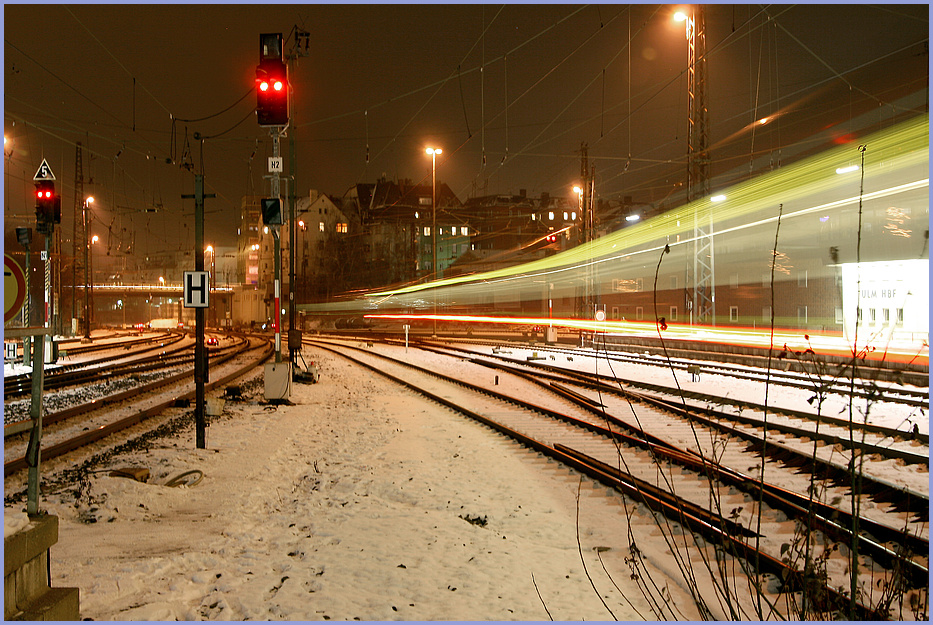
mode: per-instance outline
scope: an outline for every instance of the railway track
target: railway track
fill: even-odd
[[[694,422],[701,421],[719,431],[744,438],[754,443],[761,441],[761,435],[751,435],[730,425],[740,424],[748,430],[765,429],[778,434],[820,441],[827,445],[836,445],[865,454],[874,454],[881,457],[929,467],[929,435],[915,430],[891,428],[862,421],[777,406],[765,406],[751,401],[648,383],[583,373],[544,363],[525,361],[498,354],[487,357],[474,356],[475,352],[446,347],[428,346],[421,347],[430,351],[468,356],[473,362],[521,375],[530,367],[553,384],[562,383],[580,386],[588,392],[599,394],[603,393],[654,404],[676,413]],[[739,410],[724,410],[730,406]]]
[[[116,357],[112,355],[64,364],[54,368],[48,368],[44,373],[43,386],[47,391],[70,386],[91,383],[99,380],[137,373],[172,366],[194,356],[183,352],[190,352],[193,346],[190,342],[183,344],[184,335],[176,335],[156,345],[146,344],[146,348]],[[24,373],[5,377],[4,382],[4,395],[7,400],[31,394],[31,373]],[[161,350],[158,354],[150,356],[143,355],[156,350]],[[124,348],[123,346],[111,346],[108,351]]]
[[[591,357],[595,354],[606,361],[623,365],[646,365],[675,370],[685,375],[723,374],[735,379],[762,382],[790,388],[811,389],[818,386],[825,392],[898,403],[923,408],[929,405],[928,371],[895,371],[866,362],[859,363],[858,375],[854,381],[846,376],[852,370],[844,366],[825,367],[815,362],[805,362],[795,355],[772,358],[770,370],[766,370],[767,359],[758,357],[753,360],[760,366],[733,364],[714,360],[718,352],[696,351],[696,357],[665,357],[656,350],[639,353],[625,352],[610,344],[595,350],[575,348],[560,344],[511,344],[501,341],[451,339],[459,343],[494,348],[529,348],[540,353],[565,357]],[[449,345],[425,339],[411,342],[428,345]],[[807,364],[809,368],[801,370]]]
[[[47,370],[44,375],[43,386],[45,390],[54,390],[95,383],[126,376],[137,376],[145,373],[174,368],[193,362],[194,354],[194,344],[190,342],[183,342],[184,335],[180,335],[165,343],[146,348],[128,355],[103,357],[65,365]],[[6,400],[27,396],[31,393],[31,375],[27,373],[7,377],[4,381],[4,392]],[[225,354],[238,349],[243,341],[239,340],[223,347],[207,348],[209,359],[214,360],[222,358]],[[161,350],[158,354],[147,356],[142,355],[155,350]]]
[[[74,406],[42,417],[44,425],[42,455],[43,463],[104,439],[153,417],[182,402],[190,401],[195,395],[192,378],[193,372],[189,370],[184,372],[89,403]],[[237,348],[218,358],[213,364],[215,368],[211,381],[204,386],[208,392],[246,374],[271,356],[273,348],[269,339],[252,339],[239,342]],[[4,475],[6,479],[26,468],[25,447],[27,442],[22,435],[30,429],[31,421],[25,420],[6,425],[4,429],[5,447]],[[233,359],[251,354],[245,363],[232,363]],[[130,402],[129,406],[118,410],[115,406],[123,402]],[[182,389],[168,388],[182,384]]]
[[[625,404],[607,405],[578,391],[563,392],[534,383],[512,371],[501,370],[500,375],[523,387],[519,397],[494,392],[489,384],[469,384],[465,379],[489,380],[488,365],[452,356],[447,364],[426,369],[368,349],[315,341],[315,348],[331,350],[488,425],[619,490],[665,517],[664,527],[690,531],[719,546],[710,557],[736,558],[747,575],[756,581],[763,572],[781,580],[779,596],[768,596],[768,601],[790,603],[806,591],[807,601],[820,600],[819,614],[853,614],[860,618],[882,618],[889,615],[873,588],[906,580],[906,587],[924,592],[928,581],[928,538],[912,531],[919,505],[859,519],[859,541],[852,540],[850,511],[801,496],[819,485],[828,501],[846,497],[844,487],[823,484],[823,477],[802,478],[794,462],[768,464],[767,483],[757,479],[755,473],[734,468],[760,464],[756,450],[730,445],[729,454],[705,452],[698,443],[692,450],[656,436],[652,427],[631,427],[632,413],[625,419],[614,416]],[[810,538],[820,537],[814,548],[827,564],[827,582],[816,587],[807,567],[792,566],[801,527],[811,528]],[[848,588],[850,577],[841,573],[850,563],[838,545],[851,545],[870,561],[860,563],[861,598],[853,604],[839,588]],[[654,423],[654,414],[667,411],[667,407],[639,405],[637,421]],[[877,494],[863,496],[865,509],[883,503],[870,499]],[[723,614],[720,618],[748,618],[748,614]],[[774,482],[799,487],[777,487]],[[670,415],[658,419],[669,424]],[[701,439],[694,428],[693,439]]]

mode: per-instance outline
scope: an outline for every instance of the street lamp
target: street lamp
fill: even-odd
[[[88,292],[86,296],[86,331],[85,338],[90,340],[90,329],[93,313],[93,286],[94,282],[93,267],[93,252],[91,246],[99,242],[99,236],[93,235],[90,239],[88,246],[88,254],[86,267],[89,277],[87,282],[88,288]]]
[[[436,189],[436,156],[442,153],[442,149],[428,147],[425,153],[432,156],[432,230],[431,234],[432,238],[432,264],[433,280],[437,280],[437,240],[436,217],[436,206],[437,202]],[[434,332],[432,338],[436,338],[437,332],[437,298],[435,289],[434,298]]]
[[[89,269],[90,257],[90,248],[91,242],[89,238],[85,243],[85,250],[84,267],[85,271],[84,290],[84,299],[85,309],[84,313],[85,329],[84,340],[90,341],[90,298],[91,282],[92,276]],[[94,198],[91,196],[85,199],[82,213],[84,228],[84,232],[88,233],[88,228],[90,213],[90,205],[94,203]]]
[[[210,262],[209,285],[209,291],[213,291],[215,287],[215,253],[212,245],[208,245],[205,250],[206,252],[210,254]],[[213,325],[216,326],[216,315],[212,314]],[[215,308],[211,305],[212,313],[214,312]]]

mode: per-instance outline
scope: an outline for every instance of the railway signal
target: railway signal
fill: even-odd
[[[262,221],[264,225],[283,225],[283,218],[280,198],[261,198],[261,205]]]
[[[55,176],[44,158],[34,177],[34,181],[36,189],[36,206],[37,230],[43,234],[51,234],[55,224],[61,223],[61,200],[55,190]]]
[[[287,67],[283,59],[281,33],[260,34],[260,62],[256,69],[257,113],[257,119],[260,126],[286,126],[289,120],[288,99],[288,84]]]

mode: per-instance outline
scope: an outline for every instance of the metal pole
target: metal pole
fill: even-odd
[[[44,376],[44,349],[45,337],[44,333],[33,338],[33,365],[31,377],[32,382],[30,415],[31,419],[30,437],[27,448],[26,459],[28,467],[27,486],[27,514],[31,516],[38,514],[38,499],[39,495],[42,419],[42,400]]]
[[[82,219],[84,227],[84,306],[84,323],[85,329],[84,338],[90,342],[90,317],[89,288],[89,270],[88,266],[89,262],[90,243],[90,239],[88,235],[88,215],[89,209],[86,199],[82,211]]]
[[[293,366],[297,364],[298,349],[292,336],[299,331],[296,325],[296,306],[295,293],[297,288],[296,279],[297,239],[297,220],[296,215],[297,193],[295,139],[296,128],[293,127],[289,139],[289,169],[291,173],[292,185],[287,187],[287,194],[289,205],[289,233],[290,237],[289,246],[290,253],[289,288],[289,308],[288,312],[289,326],[289,335],[288,345],[290,362]]]
[[[195,373],[196,393],[195,419],[196,429],[196,448],[201,449],[206,448],[205,395],[206,365],[206,352],[204,342],[204,326],[205,316],[203,307],[198,307],[195,312],[196,318]],[[195,271],[204,271],[204,207],[203,174],[195,174]]]
[[[438,237],[436,225],[436,150],[432,152],[432,250],[433,274],[432,279],[436,282],[438,278],[437,271],[437,239]],[[437,334],[437,293],[436,286],[433,290],[434,312],[434,326],[432,338],[436,338]]]
[[[279,232],[276,225],[270,225],[274,240],[274,303],[275,309],[273,318],[274,322],[275,363],[282,363],[281,346],[281,306],[280,302],[281,292],[281,246]],[[273,158],[280,158],[280,138],[283,127],[272,127],[270,131],[273,143]],[[280,198],[280,177],[278,171],[273,171],[271,177],[271,192],[273,198]]]
[[[52,300],[51,267],[51,245],[52,233],[50,232],[45,239],[45,291],[44,295],[45,299],[45,309],[44,326],[48,331],[51,327],[51,304]],[[44,343],[47,340],[51,341],[51,333],[41,339]],[[51,345],[48,346],[51,354]]]

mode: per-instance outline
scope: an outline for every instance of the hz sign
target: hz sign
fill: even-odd
[[[184,271],[184,301],[183,306],[186,308],[207,308],[209,304],[209,272],[205,271]]]

